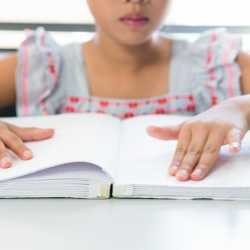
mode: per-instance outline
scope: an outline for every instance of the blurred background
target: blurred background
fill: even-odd
[[[64,44],[73,41],[81,41],[90,37],[94,29],[93,23],[93,19],[87,5],[86,0],[6,0],[0,0],[1,4],[0,13],[0,48],[1,52],[14,50],[17,48],[24,37],[23,29],[28,28],[34,28],[41,25],[45,26],[47,30],[53,32],[58,42]],[[250,50],[250,10],[248,7],[248,1],[244,0],[211,0],[207,1],[201,0],[172,0],[172,6],[170,12],[165,21],[165,30],[172,34],[184,37],[188,39],[194,39],[201,32],[206,29],[216,26],[222,27],[226,26],[231,32],[240,33],[244,36],[244,47]]]
[[[75,41],[83,41],[89,39],[92,35],[94,31],[94,25],[93,18],[88,8],[86,0],[0,0],[0,58],[16,50],[25,36],[24,29],[29,28],[34,29],[39,26],[43,26],[52,33],[53,37],[62,45]],[[167,16],[162,29],[170,35],[194,41],[201,31],[202,32],[208,29],[219,27],[226,27],[230,32],[238,34],[243,37],[243,48],[250,51],[250,9],[246,0],[211,0],[207,1],[203,0],[172,0],[172,5],[168,16]],[[15,115],[15,107],[9,107],[0,111],[0,116],[11,116]]]

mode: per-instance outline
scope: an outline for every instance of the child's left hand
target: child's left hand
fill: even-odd
[[[169,170],[169,174],[174,176],[181,181],[186,181],[190,179],[197,181],[205,178],[213,167],[217,159],[222,145],[229,144],[229,148],[232,153],[236,153],[240,151],[241,141],[248,130],[247,113],[238,105],[237,101],[231,100],[222,103],[196,116],[192,117],[183,123],[173,127],[160,127],[150,126],[147,130],[150,135],[159,139],[166,140],[174,140],[178,139],[177,147]]]

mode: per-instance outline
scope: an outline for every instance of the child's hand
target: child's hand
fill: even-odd
[[[30,160],[33,156],[32,152],[25,146],[24,142],[31,141],[37,141],[51,138],[54,134],[54,130],[52,129],[30,128],[26,128],[18,127],[14,125],[8,123],[0,122],[0,168],[8,168],[12,165],[11,161],[7,155],[7,148],[14,152],[19,157],[24,160]]]
[[[170,175],[176,176],[177,180],[184,181],[191,179],[194,180],[200,180],[208,175],[218,157],[221,146],[225,144],[229,144],[229,148],[232,153],[236,153],[240,151],[241,141],[248,129],[247,114],[233,101],[225,101],[224,103],[214,107],[207,111],[191,118],[185,122],[174,127],[158,127],[152,126],[147,129],[150,136],[165,140],[174,140],[178,139],[177,147],[169,171]]]

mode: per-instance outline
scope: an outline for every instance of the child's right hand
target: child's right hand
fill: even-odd
[[[174,176],[181,181],[186,181],[190,179],[194,181],[200,181],[206,177],[214,166],[219,154],[221,147],[227,143],[229,146],[229,152],[233,153],[237,153],[240,151],[242,139],[250,128],[250,95],[244,95],[226,100],[204,112],[190,118],[184,122],[173,126],[162,127],[154,126],[149,126],[148,131],[149,135],[159,139],[168,140],[176,140],[178,141],[171,166],[169,170],[170,175]]]
[[[15,153],[19,158],[23,160],[27,160],[32,159],[33,155],[30,149],[25,146],[24,142],[33,141],[37,141],[51,138],[54,134],[54,129],[46,129],[31,127],[19,127],[9,123],[0,122],[0,168],[7,168],[11,167],[12,163],[7,154],[7,148]]]

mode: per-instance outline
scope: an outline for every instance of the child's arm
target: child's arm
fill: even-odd
[[[11,124],[2,122],[0,120],[0,168],[8,168],[12,164],[7,156],[7,147],[23,160],[28,160],[32,158],[32,153],[25,145],[25,141],[37,141],[47,139],[52,137],[54,132],[53,129],[27,128],[18,127]],[[0,107],[4,107],[14,105],[16,100],[15,95],[16,95],[15,86],[16,83],[15,74],[17,63],[17,57],[15,53],[3,59],[0,60]]]
[[[198,115],[193,117],[184,123],[174,127],[149,127],[148,132],[150,135],[159,139],[168,140],[178,140],[177,146],[169,172],[171,175],[175,175],[178,180],[185,181],[189,179],[196,180],[201,180],[207,176],[209,172],[213,167],[218,156],[221,146],[225,144],[229,144],[231,153],[236,153],[240,151],[241,141],[246,133],[250,128],[250,95],[240,96],[222,102],[218,105]]]
[[[6,57],[2,59],[0,59],[0,90],[1,88],[0,95],[0,108],[13,105],[15,104],[15,74],[17,63],[17,58],[16,54],[12,54],[12,55]]]
[[[220,149],[223,144],[229,144],[232,151],[238,152],[240,149],[240,143],[245,134],[250,128],[250,95],[246,96],[236,97],[223,102],[207,111],[192,118],[183,124],[172,128],[167,127],[163,128],[155,127],[151,127],[148,131],[150,135],[160,139],[171,140],[171,139],[178,140],[178,143],[172,165],[169,171],[171,175],[175,175],[179,180],[184,181],[188,180],[190,178],[193,180],[200,180],[207,176],[217,160]],[[241,51],[238,56],[236,61],[240,68],[241,72],[240,87],[243,94],[250,94],[250,55]]]

